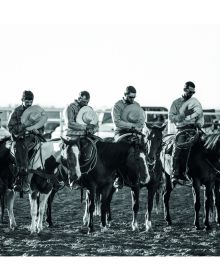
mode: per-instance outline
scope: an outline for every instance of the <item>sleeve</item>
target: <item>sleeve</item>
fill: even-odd
[[[193,107],[193,112],[194,110],[193,114],[190,114],[192,115],[186,117],[186,120],[190,120],[198,117],[202,114],[203,114],[203,112],[201,104],[199,102],[198,100],[196,106]]]
[[[86,125],[83,125],[76,123],[75,119],[76,120],[77,113],[76,109],[72,106],[68,106],[65,113],[66,117],[66,118],[67,127],[70,129],[78,131],[84,131],[86,129]]]
[[[170,122],[175,124],[175,123],[180,121],[180,115],[175,103],[176,102],[173,102],[169,111],[169,118]]]
[[[128,129],[133,128],[131,127],[135,125],[129,122],[126,122],[122,120],[121,121],[121,117],[122,109],[118,103],[116,103],[113,108],[112,115],[113,121],[116,127],[122,129]]]
[[[17,115],[17,113],[15,110],[10,116],[9,118],[8,125],[9,132],[14,135],[18,135],[20,133],[24,131],[25,127],[23,124],[22,125],[20,119]]]

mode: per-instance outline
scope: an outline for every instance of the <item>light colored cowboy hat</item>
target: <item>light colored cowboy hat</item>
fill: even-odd
[[[138,104],[134,103],[133,103],[124,108],[123,113],[122,111],[121,119],[124,121],[136,124],[144,122],[146,117],[145,118],[145,114],[143,110]]]
[[[97,125],[98,123],[98,117],[96,113],[92,108],[93,107],[87,106],[83,106],[79,111],[77,115],[76,120],[77,123],[85,125],[90,124]]]
[[[27,130],[29,131],[34,129],[38,129],[44,126],[48,118],[48,117],[46,113],[43,108],[37,105],[33,105],[33,106],[28,107],[23,113],[21,117],[21,123],[25,125]]]

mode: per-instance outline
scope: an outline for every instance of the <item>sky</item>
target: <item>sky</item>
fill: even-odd
[[[32,90],[35,96],[35,103],[45,106],[63,107],[72,102],[77,98],[80,91],[85,90],[89,91],[91,95],[90,105],[96,108],[110,108],[123,96],[126,86],[133,85],[137,91],[137,101],[143,106],[163,106],[169,108],[172,101],[182,95],[184,83],[190,80],[196,84],[196,92],[195,97],[199,99],[202,104],[203,108],[213,108],[220,109],[220,100],[218,96],[220,89],[220,83],[218,79],[220,71],[220,25],[204,24],[91,24],[0,24],[1,39],[0,50],[0,81],[1,106],[14,105],[20,103],[21,95],[24,90]]]

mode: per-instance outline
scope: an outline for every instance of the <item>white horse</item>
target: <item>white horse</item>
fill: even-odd
[[[43,227],[43,218],[47,201],[53,187],[53,185],[57,180],[56,173],[59,168],[63,168],[68,177],[68,170],[65,161],[67,156],[65,150],[66,149],[62,149],[62,144],[61,140],[57,141],[50,141],[37,144],[35,156],[30,160],[29,165],[29,182],[31,182],[31,186],[29,194],[31,220],[30,233],[38,232],[42,231]],[[15,196],[14,190],[10,190],[7,195],[7,202],[10,225],[10,228],[13,229],[16,227],[16,223],[13,212],[13,207]],[[76,161],[75,168],[76,166],[76,179],[79,179],[81,175],[80,169],[77,169],[79,166],[79,159],[77,158],[74,160]],[[72,171],[75,167],[71,167]],[[75,148],[78,149],[77,145]]]

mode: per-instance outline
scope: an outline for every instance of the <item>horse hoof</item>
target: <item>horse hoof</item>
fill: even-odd
[[[87,233],[88,235],[94,233],[94,229],[93,228],[89,228]]]
[[[201,230],[201,227],[199,225],[195,225],[195,229],[197,230]]]
[[[166,224],[167,226],[171,226],[172,224],[171,220],[169,221],[166,220]]]
[[[152,225],[151,221],[147,221],[149,222],[146,222],[146,232],[148,232],[152,230]]]
[[[210,225],[206,226],[205,225],[205,230],[208,231],[210,231],[212,229]]]
[[[104,227],[101,227],[101,232],[103,233],[109,230],[108,229],[105,225]]]

